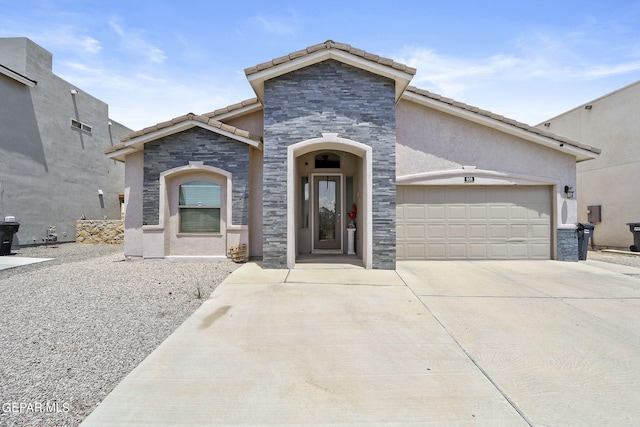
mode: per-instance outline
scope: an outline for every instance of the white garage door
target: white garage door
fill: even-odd
[[[551,216],[552,208],[550,187],[542,186],[397,186],[397,258],[403,260],[434,259],[551,259]]]

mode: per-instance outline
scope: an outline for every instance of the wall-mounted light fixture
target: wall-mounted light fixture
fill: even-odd
[[[589,105],[585,105],[585,106],[584,108],[588,110],[591,110],[592,109],[592,105],[590,103]]]
[[[71,89],[70,92],[72,95],[77,95],[79,93],[78,90],[74,89]]]
[[[573,199],[574,197],[574,191],[573,187],[566,185],[565,184],[564,191],[568,199]]]
[[[549,127],[551,124],[551,122],[545,122],[544,125],[545,127]]]

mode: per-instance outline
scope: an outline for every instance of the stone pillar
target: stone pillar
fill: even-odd
[[[576,231],[575,229],[557,229],[557,261],[563,261],[578,262],[578,241]]]

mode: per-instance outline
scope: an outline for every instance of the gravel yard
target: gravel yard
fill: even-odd
[[[55,260],[0,271],[0,405],[0,426],[77,426],[114,387],[184,321],[238,265],[231,262],[126,261],[120,245],[88,245],[67,243],[45,247],[28,247],[15,250],[17,256],[51,258]]]
[[[51,246],[29,247],[16,250],[18,256],[55,259],[49,261],[0,271],[0,405],[0,426],[77,426],[111,390],[186,319],[238,265],[231,262],[126,261],[120,245],[88,245],[68,243]],[[640,267],[640,256],[590,251],[587,259]]]
[[[592,260],[608,262],[618,264],[634,267],[640,268],[640,255],[630,255],[619,253],[610,252],[602,251],[589,251],[587,255],[587,260]]]

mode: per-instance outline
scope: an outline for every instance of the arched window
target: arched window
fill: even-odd
[[[179,210],[180,224],[179,231],[183,233],[220,233],[221,186],[212,182],[203,180],[193,180],[180,185],[179,192]]]

